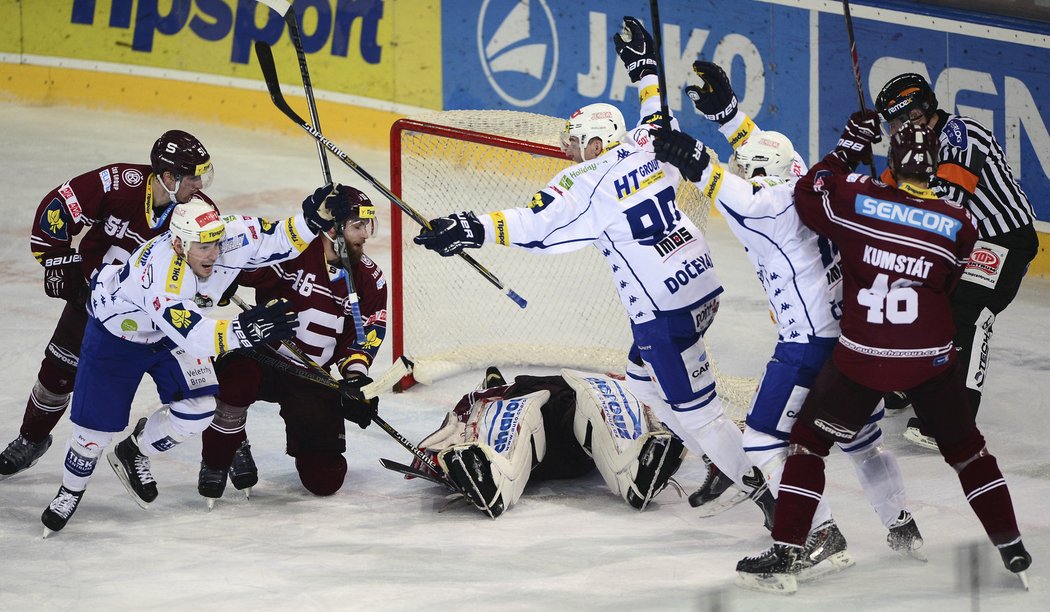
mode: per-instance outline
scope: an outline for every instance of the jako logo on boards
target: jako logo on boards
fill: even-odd
[[[555,22],[545,0],[484,0],[479,12],[477,34],[477,43],[481,63],[488,81],[502,99],[515,106],[524,107],[533,106],[544,98],[553,85],[558,65],[558,43]]]

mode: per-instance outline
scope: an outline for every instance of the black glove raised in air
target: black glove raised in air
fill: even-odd
[[[295,335],[295,330],[298,325],[297,316],[286,299],[272,301],[265,306],[256,306],[240,314],[233,322],[231,328],[243,346],[255,347],[259,344],[291,338]]]
[[[697,110],[708,120],[715,121],[722,125],[727,123],[735,117],[738,111],[738,102],[729,79],[723,69],[714,63],[696,60],[693,64],[694,73],[704,82],[702,86],[691,85],[685,88],[687,94],[693,102]]]
[[[316,233],[327,231],[333,227],[336,219],[346,219],[350,213],[350,190],[344,185],[334,185],[329,183],[319,188],[310,196],[303,201],[303,212],[308,225]]]
[[[830,153],[847,165],[851,171],[861,163],[871,159],[871,144],[881,141],[879,122],[879,115],[875,110],[855,111],[847,123],[834,150]]]
[[[658,59],[652,37],[635,17],[625,16],[623,20],[623,30],[612,37],[615,49],[627,71],[632,83],[636,83],[644,76],[657,74]]]
[[[431,229],[422,229],[418,235],[414,238],[414,242],[443,256],[450,256],[458,254],[465,248],[478,248],[482,246],[485,237],[484,226],[473,212],[467,211],[453,214],[447,217],[436,218],[430,221]]]
[[[362,387],[372,382],[372,379],[366,376],[357,377],[343,380],[339,382],[340,392],[340,407],[343,417],[347,420],[357,424],[362,429],[366,429],[378,412],[378,396],[367,400],[362,391]]]

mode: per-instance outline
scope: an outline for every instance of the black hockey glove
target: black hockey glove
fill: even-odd
[[[362,387],[372,382],[372,379],[366,376],[361,376],[354,378],[341,380],[339,384],[340,390],[340,407],[343,417],[347,420],[357,424],[362,429],[366,429],[378,412],[378,396],[367,400],[361,390]]]
[[[265,342],[277,341],[294,337],[298,323],[296,314],[287,300],[272,300],[267,306],[256,306],[242,313],[233,321],[231,328],[241,342],[242,346],[254,347]]]
[[[681,171],[683,177],[692,182],[698,182],[710,162],[710,157],[702,143],[685,133],[675,130],[658,129],[654,131],[654,152],[657,160],[674,165]]]
[[[349,189],[342,185],[326,184],[318,189],[303,201],[303,212],[308,225],[316,234],[331,229],[335,223],[335,219],[346,219],[350,213]]]
[[[727,123],[735,117],[738,111],[738,102],[729,79],[723,69],[714,63],[702,61],[695,61],[692,68],[696,74],[703,82],[702,86],[691,85],[685,88],[687,94],[693,102],[697,110],[708,120],[715,121],[722,125]]]
[[[871,159],[871,145],[881,141],[879,121],[879,115],[875,110],[855,111],[850,117],[835,148],[831,154],[847,165],[851,172],[861,163]]]
[[[658,60],[652,37],[637,19],[626,15],[623,19],[623,29],[612,37],[615,49],[627,71],[632,83],[636,83],[644,76],[657,74]]]
[[[87,293],[87,284],[84,278],[81,266],[81,257],[72,247],[48,254],[44,259],[43,264],[45,269],[44,276],[44,291],[49,297],[82,303]]]
[[[465,248],[478,248],[482,246],[485,237],[484,226],[473,212],[466,211],[430,220],[431,229],[422,229],[414,239],[415,243],[446,257],[458,254]]]

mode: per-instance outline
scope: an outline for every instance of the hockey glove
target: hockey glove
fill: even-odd
[[[692,68],[696,74],[703,82],[702,86],[691,85],[685,88],[686,93],[693,102],[697,110],[708,120],[715,121],[722,125],[727,123],[735,117],[738,111],[738,102],[729,79],[723,69],[714,63],[702,61],[695,61]]]
[[[484,226],[473,212],[466,211],[430,220],[431,229],[422,229],[414,239],[415,243],[446,257],[458,254],[465,248],[478,248],[482,246],[485,237]]]
[[[43,263],[45,269],[44,278],[44,287],[46,295],[50,297],[77,302],[81,302],[87,293],[87,286],[81,267],[81,256],[72,247],[48,254]]]
[[[378,396],[367,400],[360,389],[373,381],[365,375],[353,378],[340,381],[340,407],[343,417],[347,420],[357,424],[362,429],[367,428],[378,411]]]
[[[303,201],[303,213],[310,228],[316,233],[327,231],[333,227],[336,219],[346,219],[350,213],[349,189],[343,185],[326,184],[318,189]]]
[[[615,49],[627,71],[632,83],[636,83],[644,76],[657,74],[658,59],[652,38],[639,21],[633,17],[625,16],[623,20],[623,30],[612,37]]]
[[[871,145],[881,141],[879,121],[879,115],[875,110],[855,111],[850,117],[835,148],[831,154],[847,165],[850,171],[854,170],[860,163],[871,159]]]
[[[254,347],[263,343],[282,340],[294,337],[296,328],[298,325],[297,316],[286,299],[272,301],[265,306],[256,306],[240,314],[233,322],[231,326],[232,331],[240,341],[242,347]]]
[[[672,164],[680,170],[684,178],[691,182],[698,182],[710,162],[710,158],[702,142],[698,141],[687,134],[676,130],[659,129],[654,131],[654,148],[656,159],[663,162]]]

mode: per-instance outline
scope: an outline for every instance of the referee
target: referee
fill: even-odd
[[[1038,238],[1033,224],[1035,216],[1029,200],[1014,178],[1003,151],[988,128],[969,117],[953,115],[938,107],[936,96],[925,78],[914,72],[896,76],[884,85],[876,100],[876,108],[887,122],[891,135],[907,122],[929,125],[939,137],[939,156],[936,177],[930,185],[937,196],[965,207],[977,222],[979,237],[960,281],[952,296],[952,312],[956,327],[955,346],[966,372],[966,384],[972,409],[976,415],[987,373],[989,352],[995,317],[1011,303],[1038,248]],[[918,419],[913,416],[904,435],[914,443],[936,449],[935,441],[920,432]],[[881,177],[884,182],[894,184],[888,168]]]

